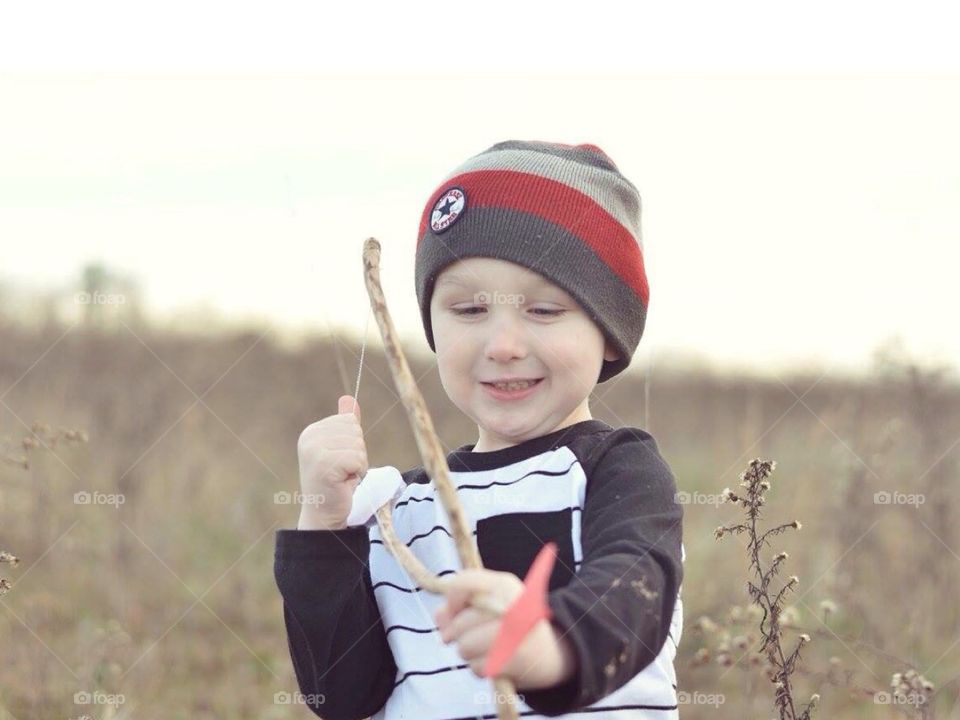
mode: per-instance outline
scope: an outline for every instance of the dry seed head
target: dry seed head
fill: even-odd
[[[828,599],[824,599],[826,600],[821,601],[820,606],[821,611],[826,615],[836,613],[837,609],[837,605],[832,601]]]
[[[780,624],[784,627],[789,627],[796,624],[800,618],[800,614],[795,606],[787,606],[782,612],[780,616]]]
[[[85,431],[73,429],[69,429],[65,431],[64,435],[67,440],[76,441],[82,443],[88,442],[88,436]]]
[[[0,563],[9,563],[12,567],[16,567],[19,562],[19,558],[5,551],[0,551]]]
[[[788,558],[789,556],[787,552],[783,551],[778,554],[774,559],[776,561],[784,560]]]
[[[694,628],[698,631],[711,633],[717,630],[718,626],[712,619],[705,615],[698,617],[694,624]]]
[[[710,652],[708,648],[704,647],[695,652],[694,659],[695,664],[699,665],[706,664],[710,659]]]
[[[805,633],[803,633],[799,635],[800,644],[802,645],[803,644],[808,643],[812,640],[811,639],[809,635]]]
[[[802,526],[801,522],[798,520],[794,520],[796,521],[793,521],[792,525],[795,529],[800,530]]]

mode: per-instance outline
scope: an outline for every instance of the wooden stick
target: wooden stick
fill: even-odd
[[[372,311],[377,321],[384,344],[388,363],[395,383],[413,429],[419,452],[428,475],[432,480],[449,519],[459,557],[464,568],[482,568],[482,562],[457,494],[450,480],[445,453],[436,433],[428,410],[397,339],[397,335],[387,308],[379,277],[380,243],[372,237],[365,241],[363,250],[364,274]],[[507,677],[496,677],[493,681],[499,720],[518,720],[514,685]],[[409,561],[413,555],[405,545],[396,541],[392,549],[400,553],[395,555],[399,562]],[[389,516],[390,510],[385,506],[377,511],[378,522],[382,522],[384,516]],[[422,587],[429,587],[423,581],[430,582],[429,578],[422,576],[416,580]],[[471,604],[484,602],[480,597],[471,596]]]
[[[375,512],[384,544],[419,587],[438,594],[443,594],[451,581],[449,578],[441,578],[431,573],[403,542],[398,539],[392,525],[392,511],[393,501],[389,500]],[[500,618],[507,610],[507,605],[486,594],[478,593],[470,597],[470,605]]]

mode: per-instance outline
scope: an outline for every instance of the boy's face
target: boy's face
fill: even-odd
[[[512,262],[492,258],[469,257],[447,266],[438,276],[431,300],[430,312],[440,376],[445,391],[457,407],[477,423],[480,435],[474,451],[489,451],[511,446],[591,417],[588,402],[605,359],[613,360],[620,356],[573,297],[538,274]],[[506,399],[497,396],[485,382],[502,378],[542,379],[525,397]]]

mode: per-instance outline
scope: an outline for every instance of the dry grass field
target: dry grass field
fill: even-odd
[[[127,718],[140,720],[275,719],[313,717],[308,708],[285,701],[296,689],[272,567],[274,530],[295,526],[298,508],[275,502],[275,493],[298,487],[296,441],[304,425],[336,411],[337,396],[352,392],[360,346],[320,336],[293,350],[276,342],[270,331],[186,335],[130,323],[98,328],[50,323],[42,327],[0,326],[0,549],[20,560],[0,563],[0,574],[11,584],[0,600],[0,719]],[[762,509],[765,525],[800,521],[802,527],[775,535],[760,553],[767,566],[784,551],[775,585],[797,578],[785,595],[781,642],[787,651],[807,635],[791,685],[798,710],[817,692],[816,718],[960,717],[960,390],[949,374],[883,355],[869,380],[841,379],[830,372],[766,380],[657,368],[647,384],[639,374],[598,385],[591,404],[594,416],[613,425],[648,427],[674,471],[685,504],[685,627],[677,660],[683,719],[775,717],[774,689],[757,654],[761,638],[756,609],[748,607],[749,554],[744,533],[716,538],[717,527],[741,522],[743,511],[720,498],[724,488],[740,492],[740,475],[754,457],[777,461]],[[409,468],[420,461],[383,357],[367,347],[360,397],[371,464]],[[409,358],[447,448],[476,440],[475,429],[445,397],[433,361],[411,348]],[[910,692],[890,696],[893,674]]]

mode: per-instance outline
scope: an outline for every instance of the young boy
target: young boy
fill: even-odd
[[[432,193],[421,216],[415,268],[416,290],[429,347],[436,353],[441,382],[452,402],[478,425],[478,441],[449,452],[447,461],[485,568],[461,572],[447,517],[422,466],[402,473],[406,486],[392,513],[396,534],[436,576],[457,575],[445,597],[417,588],[382,543],[378,525],[306,525],[277,531],[275,567],[296,678],[311,710],[327,720],[368,717],[423,720],[497,717],[492,682],[479,674],[497,629],[497,620],[465,605],[468,594],[482,590],[513,599],[537,552],[550,540],[558,546],[546,600],[552,613],[530,630],[502,672],[517,685],[520,715],[621,720],[678,718],[674,659],[682,628],[682,506],[675,501],[676,482],[654,439],[641,428],[612,426],[592,418],[588,400],[595,387],[626,369],[643,333],[649,296],[641,249],[639,193],[605,153],[594,146],[507,140],[459,165]]]

